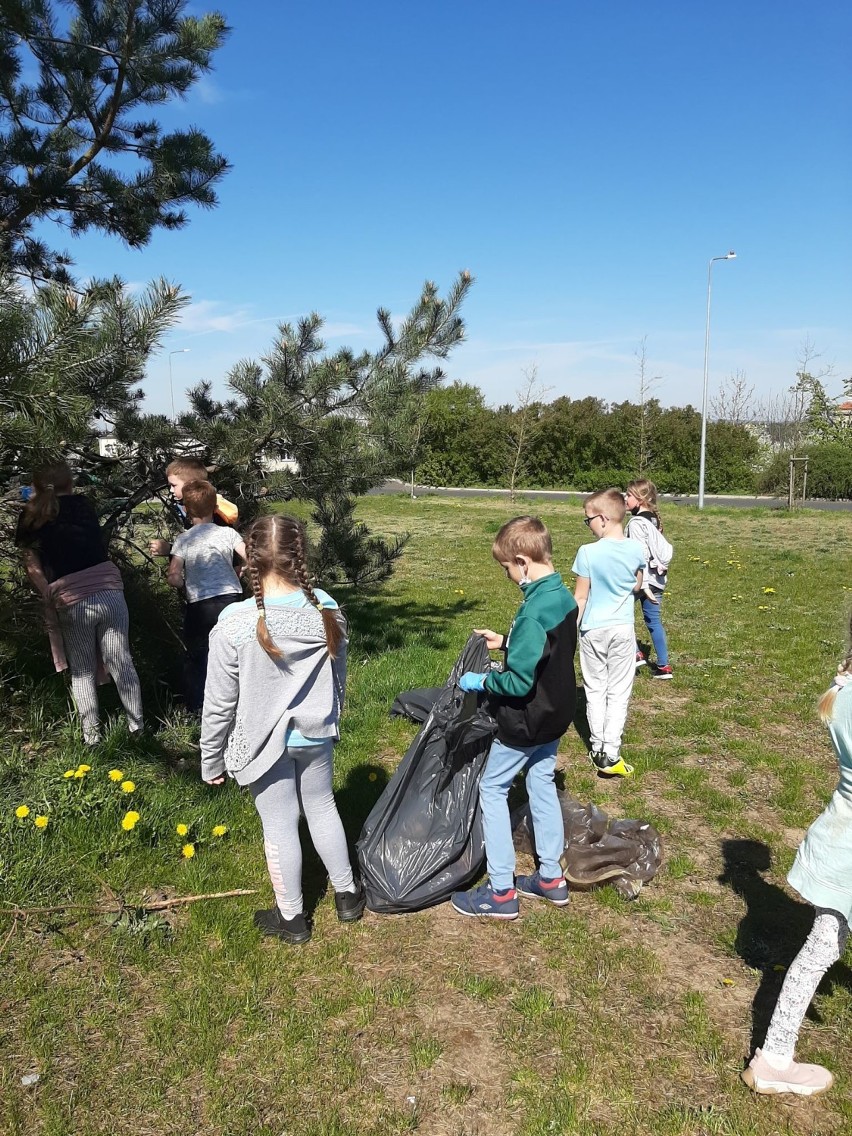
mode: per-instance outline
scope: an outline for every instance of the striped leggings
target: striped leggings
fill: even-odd
[[[97,676],[99,656],[115,683],[131,731],[141,730],[143,724],[140,683],[130,652],[128,635],[129,615],[123,591],[106,589],[68,607],[59,609],[59,619],[71,675],[72,694],[81,720],[84,739],[87,744],[96,744],[100,739],[99,710],[97,692]]]

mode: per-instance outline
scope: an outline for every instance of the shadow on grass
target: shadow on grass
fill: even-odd
[[[357,859],[354,848],[365,820],[387,785],[389,778],[388,771],[380,765],[368,762],[351,769],[343,787],[334,794],[346,834],[352,863],[357,875]],[[306,823],[303,818],[300,824],[300,835],[303,851],[303,890],[304,908],[306,915],[311,916],[325,891],[328,879],[327,872],[312,843]]]
[[[587,750],[591,750],[591,737],[587,714],[587,702],[585,690],[583,686],[578,686],[576,693],[576,707],[572,724],[575,731]]]
[[[752,1051],[763,1043],[787,969],[799,952],[812,928],[815,912],[811,905],[793,899],[780,887],[767,881],[761,873],[770,869],[771,855],[769,847],[759,841],[732,839],[721,842],[725,870],[718,880],[743,898],[747,909],[738,929],[735,945],[737,953],[749,967],[761,972],[761,980],[752,1005]],[[830,969],[819,987],[820,992],[827,993],[836,985],[852,991],[852,970],[841,960]],[[818,1023],[821,1019],[812,1004],[806,1015]]]
[[[410,646],[415,639],[419,644],[432,649],[445,650],[457,636],[454,625],[458,616],[476,609],[476,604],[466,599],[459,598],[440,604],[397,599],[374,592],[352,592],[341,596],[342,607],[350,624],[350,641],[361,654],[374,654]]]

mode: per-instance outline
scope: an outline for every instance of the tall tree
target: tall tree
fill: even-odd
[[[131,294],[118,280],[97,282],[80,293],[57,284],[41,287],[32,295],[22,290],[9,276],[0,274],[0,482],[28,475],[34,466],[69,450],[90,448],[94,419],[113,420],[138,404],[142,395],[138,389],[148,357],[175,321],[187,298],[165,281],[154,282],[140,295]]]
[[[214,399],[209,381],[190,391],[190,411],[173,424],[162,417],[127,413],[117,426],[138,477],[154,491],[162,478],[163,458],[189,437],[211,466],[215,464],[217,485],[238,501],[243,519],[248,519],[264,500],[296,498],[308,502],[320,531],[316,564],[325,579],[341,579],[362,585],[387,577],[406,540],[383,541],[354,519],[355,499],[398,470],[408,451],[394,430],[408,403],[421,399],[444,378],[440,367],[426,365],[427,360],[443,360],[465,335],[459,309],[473,281],[465,271],[442,299],[435,284],[428,282],[410,314],[396,328],[387,310],[379,309],[378,321],[383,340],[377,351],[355,354],[347,347],[329,355],[321,338],[322,320],[315,312],[295,325],[281,324],[271,349],[260,361],[246,360],[234,367],[227,378],[232,397],[225,402]]]
[[[512,416],[512,427],[508,440],[510,455],[509,489],[511,502],[515,504],[517,487],[527,468],[529,446],[534,443],[538,427],[541,404],[549,388],[539,382],[537,365],[533,364],[523,370],[524,381],[516,393],[518,404]]]
[[[70,258],[66,252],[53,250],[36,234],[41,221],[55,222],[75,236],[92,229],[115,235],[132,247],[143,247],[157,228],[177,229],[187,222],[186,205],[216,205],[215,187],[229,166],[204,133],[195,128],[165,133],[147,109],[185,95],[210,66],[228,31],[222,14],[185,15],[189,0],[69,0],[61,5],[50,0],[4,0],[0,7],[0,257],[15,271],[37,278],[69,281]]]

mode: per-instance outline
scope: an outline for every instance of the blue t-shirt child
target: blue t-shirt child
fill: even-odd
[[[573,574],[590,579],[590,591],[580,625],[580,631],[622,625],[633,625],[636,573],[645,563],[644,549],[634,540],[601,539],[595,543],[583,545],[578,549],[572,569]]]

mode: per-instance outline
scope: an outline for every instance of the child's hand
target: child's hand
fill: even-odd
[[[643,595],[653,603],[659,605],[660,601],[660,598],[654,594],[650,588],[643,588]]]
[[[158,538],[150,540],[149,549],[151,557],[164,556],[169,556],[171,549],[171,545],[168,541]]]
[[[486,675],[484,673],[470,672],[466,672],[460,678],[458,682],[459,687],[465,692],[482,691],[484,688]]]
[[[498,650],[502,649],[504,636],[496,633],[489,629],[473,629],[473,632],[484,637],[489,650]]]

